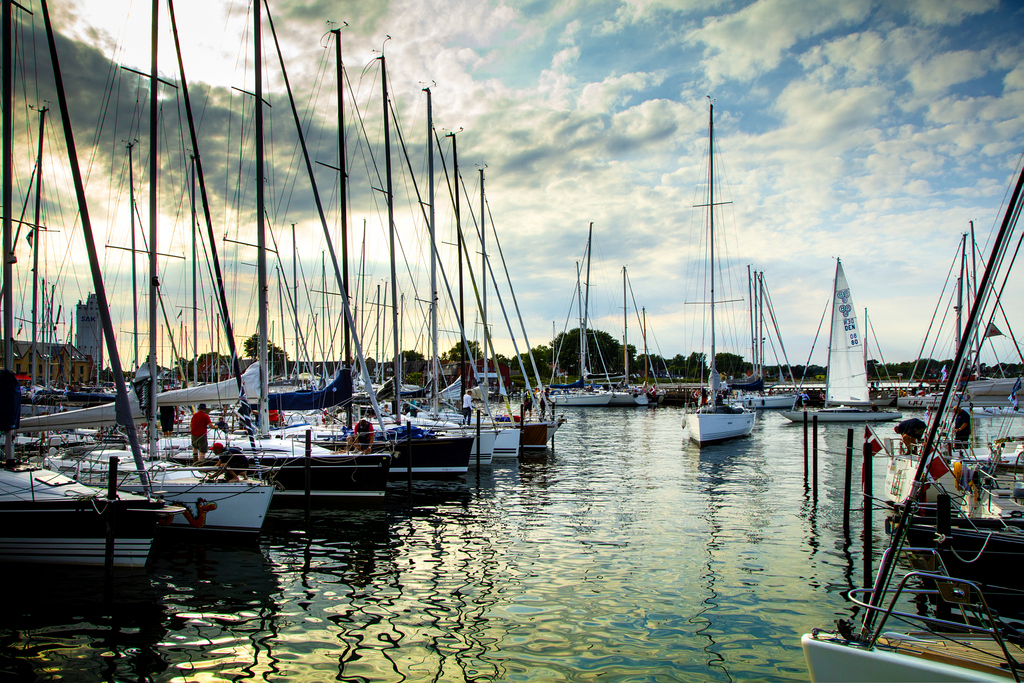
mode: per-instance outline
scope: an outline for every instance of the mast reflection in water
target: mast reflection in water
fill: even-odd
[[[845,427],[821,426],[818,498],[804,483],[802,430],[764,412],[750,437],[697,450],[679,431],[681,410],[661,407],[614,410],[568,409],[553,452],[522,463],[499,463],[451,482],[414,482],[411,500],[404,481],[390,484],[387,508],[373,511],[314,511],[307,529],[302,512],[272,511],[257,546],[245,548],[163,544],[142,574],[118,575],[112,597],[104,599],[102,575],[13,569],[8,575],[8,602],[0,621],[0,669],[27,680],[127,680],[503,680],[548,681],[611,680],[807,680],[799,634],[852,614],[841,593],[863,582],[859,511],[851,517],[852,538],[844,538],[842,527]],[[875,466],[875,491],[881,491],[885,467]]]

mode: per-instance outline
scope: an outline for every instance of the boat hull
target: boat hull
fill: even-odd
[[[902,414],[898,412],[851,409],[836,410],[831,408],[817,411],[784,411],[779,413],[785,418],[793,422],[803,422],[805,413],[809,422],[816,416],[819,423],[828,422],[836,423],[863,422],[883,422],[896,420],[902,418]]]
[[[607,406],[610,402],[612,397],[611,393],[585,393],[563,394],[552,392],[549,398],[550,403],[555,406]]]
[[[745,411],[739,412],[693,412],[686,415],[685,422],[690,438],[701,446],[726,440],[748,436],[752,430],[755,418],[754,413]]]
[[[448,479],[466,474],[469,467],[475,436],[451,436],[426,439],[413,439],[409,442],[398,441],[391,459],[389,476],[391,480],[406,480],[410,475],[410,462],[412,479]]]
[[[831,637],[827,634],[803,634],[801,641],[811,680],[815,683],[837,683],[851,681],[951,682],[956,681],[1000,681],[1013,680],[1009,675],[1000,675],[994,671],[988,672],[969,669],[964,667],[902,653],[894,649],[877,647],[867,648],[850,644]]]
[[[745,395],[730,401],[730,405],[735,405],[753,409],[768,409],[789,408],[793,407],[797,397],[795,394],[787,394],[783,395],[768,395],[764,396],[756,395]]]

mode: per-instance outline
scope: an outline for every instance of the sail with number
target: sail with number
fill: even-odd
[[[826,405],[847,405],[866,404],[870,401],[862,339],[859,333],[856,310],[850,290],[841,262],[837,259],[832,316],[831,338],[828,365]]]

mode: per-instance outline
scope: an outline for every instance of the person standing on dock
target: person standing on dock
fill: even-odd
[[[192,444],[193,456],[193,463],[198,464],[200,459],[204,459],[208,449],[207,440],[207,429],[214,424],[208,413],[206,403],[198,405],[198,410],[192,417],[190,423],[190,432]]]
[[[472,409],[472,397],[470,391],[468,388],[463,397],[463,410],[464,424],[468,425],[471,423]]]

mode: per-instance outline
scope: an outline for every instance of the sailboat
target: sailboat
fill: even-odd
[[[581,307],[579,336],[580,342],[580,379],[570,384],[551,384],[548,400],[552,406],[603,406],[608,405],[612,397],[611,392],[601,391],[595,391],[586,385],[588,358],[587,322],[588,310],[588,298],[593,222],[590,222],[586,252],[587,258],[586,273],[586,279],[583,285],[584,289],[579,301]]]
[[[863,343],[858,326],[856,311],[848,282],[840,260],[837,259],[833,299],[825,407],[817,411],[793,410],[780,413],[792,422],[803,421],[805,414],[810,418],[815,416],[819,422],[846,422],[889,421],[902,418],[902,414],[894,411],[880,411],[871,406]]]
[[[714,283],[715,269],[714,246],[714,146],[713,105],[711,103],[709,117],[709,200],[707,204],[709,221],[710,275],[710,337],[711,345],[709,382],[710,386],[709,401],[692,412],[687,412],[684,418],[684,425],[688,430],[690,439],[702,446],[711,443],[738,437],[748,436],[752,430],[755,418],[755,414],[747,409],[725,405],[720,394],[727,390],[723,385],[715,364],[716,339],[715,334],[715,310]]]
[[[1008,273],[998,273],[1013,237],[1024,180],[1020,171],[992,249],[953,364],[937,407],[937,418],[930,423],[913,478],[912,495],[904,504],[890,534],[890,541],[872,586],[848,592],[848,598],[863,608],[860,625],[841,620],[834,629],[816,629],[802,636],[801,642],[812,681],[912,681],[1021,680],[1021,666],[1024,656],[1018,625],[999,619],[1004,607],[993,596],[992,603],[977,583],[948,572],[940,554],[929,548],[910,548],[910,529],[923,491],[932,480],[933,455],[941,453],[940,432],[942,423],[950,419],[957,408],[955,390],[967,362],[972,340],[986,314],[999,304],[1000,276],[1005,284]],[[932,615],[915,607],[913,613],[906,610],[908,599],[914,594],[943,602],[957,618]],[[933,569],[910,572],[897,581],[898,563],[905,558],[905,551],[930,554],[924,558]],[[974,562],[982,553],[970,551],[960,557]],[[1011,558],[997,561],[1002,568],[1014,566]],[[932,533],[933,544],[946,542]],[[923,591],[914,588],[923,580],[926,584]],[[900,632],[901,625],[914,630]]]

